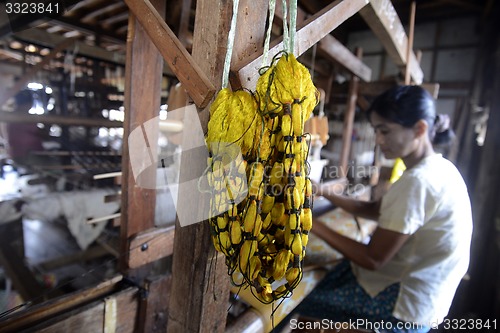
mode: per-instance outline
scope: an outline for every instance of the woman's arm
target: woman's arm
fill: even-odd
[[[332,230],[321,222],[315,221],[313,224],[312,232],[329,244],[329,245],[343,254],[348,259],[360,266],[367,269],[375,270],[386,264],[397,252],[406,241],[410,235],[403,234],[382,228],[377,228],[371,238],[369,244],[363,244],[342,235]]]
[[[372,220],[377,221],[379,217],[380,200],[376,201],[364,201],[358,200],[335,194],[334,191],[330,191],[323,186],[317,186],[316,195],[322,196],[331,202],[336,206],[339,207],[356,216],[358,216]]]

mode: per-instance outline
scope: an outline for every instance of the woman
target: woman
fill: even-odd
[[[368,320],[367,329],[373,324],[378,325],[379,331],[398,332],[426,332],[441,323],[448,312],[456,290],[468,267],[472,224],[470,204],[466,186],[459,172],[452,163],[433,151],[433,140],[443,141],[442,136],[450,135],[437,123],[433,98],[420,86],[398,86],[377,97],[368,111],[368,116],[376,134],[376,142],[387,159],[402,158],[407,169],[400,178],[379,201],[364,202],[332,194],[319,187],[316,194],[327,198],[335,205],[355,215],[378,221],[378,225],[368,244],[363,244],[336,233],[320,222],[315,222],[312,231],[341,253],[349,260],[338,265],[300,306],[298,310],[302,315],[339,321],[362,319]],[[386,326],[379,326],[383,320]]]

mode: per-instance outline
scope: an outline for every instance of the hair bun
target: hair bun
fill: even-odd
[[[450,118],[448,115],[444,114],[438,114],[435,119],[434,123],[434,127],[435,133],[442,133],[450,129]]]

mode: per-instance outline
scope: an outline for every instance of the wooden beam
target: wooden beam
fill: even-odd
[[[165,22],[154,8],[149,0],[124,0],[130,10],[141,24],[149,37],[156,46],[171,69],[187,91],[197,106],[201,108],[205,107],[215,94],[216,89],[205,73],[202,72],[199,65],[197,64]]]
[[[138,333],[155,333],[166,332],[168,316],[168,302],[162,300],[170,298],[172,280],[171,275],[164,275],[151,279],[147,279],[145,287],[148,296],[140,299],[139,306],[139,326],[142,330]],[[161,297],[149,297],[153,295],[161,295]]]
[[[104,119],[62,116],[52,115],[43,115],[21,114],[13,112],[0,111],[0,122],[13,123],[33,123],[54,124],[70,126],[100,127],[115,128],[123,127],[123,122]]]
[[[249,307],[246,311],[239,315],[231,325],[227,327],[225,333],[265,333],[265,320],[260,312],[252,307]]]
[[[359,12],[368,25],[384,46],[388,54],[398,67],[403,69],[408,61],[406,53],[407,49],[408,41],[404,28],[390,0],[370,0],[369,5],[362,8]],[[415,54],[411,51],[410,58],[410,73],[413,80],[416,84],[421,84],[423,80],[423,73],[417,60]]]
[[[2,12],[2,19],[0,22],[0,38],[4,38],[9,35],[14,31],[18,31],[38,25],[44,22],[62,16],[66,9],[72,6],[80,0],[69,0],[58,2],[58,11],[54,10],[54,6],[52,4],[52,13],[40,11],[30,12],[27,16],[24,10],[14,10],[9,14],[7,14],[7,9],[5,6],[5,0],[0,5],[0,9]],[[36,3],[43,3],[45,7],[54,3],[50,0],[41,0]]]
[[[133,269],[171,255],[173,254],[174,241],[175,227],[174,225],[162,228],[156,228],[142,232],[130,239],[129,252],[129,267]]]
[[[107,29],[102,29],[98,26],[84,23],[80,20],[63,16],[50,21],[51,25],[59,27],[69,31],[77,31],[85,35],[99,35],[100,42],[106,42],[114,44],[124,44],[126,39],[116,34],[115,30]],[[121,3],[124,8],[124,10],[128,10],[126,6],[122,3]]]
[[[359,82],[359,78],[353,75],[349,83],[349,88],[347,104],[346,111],[344,115],[344,122],[342,138],[342,146],[340,156],[340,177],[347,177],[348,171],[348,164],[351,151],[352,135],[355,112],[357,101]],[[358,58],[362,58],[362,53],[361,49],[357,49],[356,54]]]
[[[208,221],[182,227],[177,219],[176,223],[172,269],[173,274],[168,316],[167,332],[208,332],[223,333],[227,316],[227,302],[229,298],[229,281],[223,255],[215,252],[211,239]],[[195,20],[192,53],[194,59],[218,89],[222,83],[222,76],[232,11],[226,0],[203,0],[197,1]],[[180,180],[187,174],[202,174],[206,165],[189,165],[190,171],[185,166],[187,161],[181,157]],[[240,10],[246,9],[250,11],[260,10],[260,6],[255,6],[256,1],[243,0],[239,2]],[[206,131],[209,115],[209,106],[199,113],[202,129]],[[183,198],[180,191],[178,204],[192,205],[196,198]],[[261,10],[261,17],[265,17],[265,12]]]
[[[367,4],[367,0],[337,0],[303,22],[303,26],[299,28],[296,34],[296,40],[294,54],[298,57],[340,25],[342,23],[355,14]],[[242,60],[234,65],[234,70],[231,77],[231,83],[233,86],[254,89],[256,83],[259,76],[258,70],[262,65],[262,48],[251,56]],[[283,49],[282,37],[272,44],[268,55],[270,59]]]
[[[231,67],[240,63],[257,52],[261,50],[264,43],[264,38],[266,31],[265,19],[262,19],[262,12],[266,13],[268,9],[268,4],[263,4],[261,0],[256,0],[254,4],[255,8],[245,8],[246,1],[240,5],[240,9],[237,18],[238,18],[231,62],[232,66]]]
[[[109,254],[109,252],[100,245],[93,245],[85,250],[75,253],[61,256],[54,259],[49,260],[37,265],[36,266],[44,271],[51,271],[64,266],[78,262],[82,262],[92,260]]]
[[[32,327],[36,324],[49,318],[102,297],[111,293],[117,290],[118,283],[121,283],[123,277],[119,275],[92,287],[74,292],[63,296],[31,307],[24,311],[16,313],[9,317],[0,321],[0,333],[11,332],[18,332],[27,328]]]
[[[44,333],[55,332],[78,332],[78,328],[84,328],[90,332],[103,332],[103,326],[105,310],[105,304],[102,302],[96,302],[67,312],[62,314],[55,318],[53,318],[34,327],[29,327],[34,332]]]
[[[410,73],[411,59],[412,61],[411,55],[413,47],[415,18],[416,10],[416,0],[412,0],[411,4],[410,13],[409,24],[409,28],[407,48],[406,59],[407,59],[405,69],[405,85],[411,84],[411,77]],[[415,58],[420,65],[420,59],[416,58]]]
[[[345,46],[332,36],[333,35],[327,34],[319,43],[319,48],[329,59],[334,61],[338,63],[346,69],[352,74],[364,81],[371,82],[371,76],[372,72],[370,68],[363,63],[361,59],[358,58],[351,52]]]
[[[104,299],[97,300],[89,304],[86,304],[62,313],[39,324],[34,327],[30,327],[29,331],[46,333],[53,332],[102,332],[106,333],[110,332],[131,333],[137,332],[136,327],[138,307],[138,297],[139,292],[136,287],[130,287],[126,289],[109,296]]]
[[[125,88],[125,105],[124,138],[128,138],[131,132],[151,119],[157,117],[160,108],[161,90],[161,71],[163,60],[161,55],[136,15],[131,15],[129,19],[129,30],[127,40],[127,64],[125,74],[126,81]],[[127,253],[129,249],[129,239],[142,231],[154,228],[156,199],[156,190],[136,185],[130,162],[129,140],[125,140],[122,152],[122,187],[121,214],[121,253]],[[154,185],[156,179],[156,168],[148,168],[140,175],[149,178]],[[120,266],[122,271],[126,271],[130,268],[128,255],[121,258]],[[155,3],[158,8],[164,8],[165,2],[161,0],[156,0]],[[149,140],[155,141],[154,132],[145,142]],[[158,20],[162,20],[155,9]],[[148,146],[143,149],[150,149]]]

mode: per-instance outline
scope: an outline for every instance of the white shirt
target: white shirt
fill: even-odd
[[[395,256],[386,264],[377,271],[370,271],[353,264],[353,270],[361,286],[373,297],[393,283],[400,282],[400,290],[392,316],[404,321],[413,322],[428,326],[441,323],[448,312],[456,290],[461,279],[468,269],[472,226],[471,208],[467,189],[462,177],[454,165],[439,154],[435,154],[425,158],[412,168],[405,171],[399,180],[395,182],[382,199],[380,211],[379,227],[401,233],[411,235]]]

